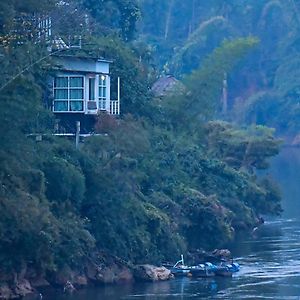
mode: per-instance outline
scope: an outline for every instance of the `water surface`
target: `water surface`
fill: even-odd
[[[232,278],[193,279],[187,278],[179,279],[153,284],[149,283],[145,284],[114,286],[110,286],[79,291],[72,295],[63,295],[59,292],[53,291],[44,296],[43,300],[113,300],[122,299],[126,300],[143,299],[151,300],[158,299],[300,299],[300,222],[295,219],[279,219],[281,220],[268,221],[260,228],[255,236],[250,236],[241,241],[238,241],[231,245],[231,249],[236,259],[241,265],[241,271]]]

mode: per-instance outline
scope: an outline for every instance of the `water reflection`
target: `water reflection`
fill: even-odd
[[[287,148],[283,148],[279,155],[274,158],[271,165],[270,173],[276,180],[279,184],[282,191],[283,196],[283,200],[284,216],[288,217],[292,217],[299,218],[300,210],[300,152],[300,148],[285,147]]]
[[[137,293],[129,295],[121,299],[145,299],[149,300],[156,299],[184,299],[197,297],[206,296],[210,294],[215,294],[217,291],[217,285],[216,281],[212,279],[204,280],[192,280],[188,278],[184,278],[176,280],[170,281],[157,284],[148,285],[142,293]]]
[[[232,249],[236,254],[241,256],[238,259],[243,266],[241,271],[236,279],[237,281],[233,287],[222,292],[225,298],[232,299],[300,299],[300,231],[299,233],[300,225],[296,220],[281,221],[269,222],[262,227],[256,240],[249,239],[239,243],[239,247]]]

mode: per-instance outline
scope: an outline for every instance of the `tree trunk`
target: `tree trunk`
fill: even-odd
[[[169,33],[170,24],[172,12],[173,7],[174,3],[174,0],[171,0],[169,3],[166,19],[165,28],[164,39],[167,40]]]
[[[195,0],[193,0],[192,5],[191,19],[189,25],[189,26],[188,36],[189,38],[192,33],[194,28],[195,20]]]
[[[222,111],[225,116],[227,114],[228,106],[228,87],[227,78],[227,74],[225,71],[224,75],[223,84],[222,101],[221,99],[222,105]]]

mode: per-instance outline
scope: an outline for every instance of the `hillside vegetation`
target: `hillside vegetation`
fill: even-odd
[[[278,134],[284,137],[293,137],[300,132],[299,97],[299,60],[300,7],[299,2],[294,0],[262,0],[258,1],[246,0],[213,0],[209,1],[195,0],[180,1],[176,0],[165,1],[147,0],[140,0],[143,19],[139,21],[139,42],[147,43],[149,52],[153,53],[156,66],[160,71],[181,77],[202,65],[206,56],[222,43],[224,39],[233,39],[252,36],[259,38],[260,44],[243,62],[237,69],[228,76],[228,92],[229,110],[227,118],[240,124],[257,124],[276,128]]]
[[[239,126],[220,120],[220,102],[224,72],[235,75],[258,47],[259,41],[252,37],[229,40],[213,47],[205,60],[183,79],[185,90],[177,95],[155,100],[149,89],[156,73],[153,63],[159,56],[151,58],[144,43],[139,41],[140,33],[135,34],[136,22],[148,17],[140,13],[140,3],[133,0],[98,1],[84,0],[79,2],[71,1],[68,7],[59,7],[49,1],[24,0],[22,5],[17,1],[1,2],[0,30],[1,44],[0,129],[1,133],[0,156],[0,271],[19,271],[24,264],[32,266],[40,272],[55,271],[67,265],[73,267],[98,250],[105,251],[134,263],[173,260],[181,253],[201,248],[210,249],[224,245],[240,230],[250,231],[257,224],[259,215],[269,214],[278,215],[281,211],[279,191],[270,178],[256,177],[256,170],[267,169],[269,158],[279,153],[280,141],[275,138],[273,130],[263,126]],[[68,35],[68,30],[83,35],[83,54],[88,56],[98,54],[114,59],[112,74],[122,77],[122,117],[118,119],[105,115],[99,115],[95,129],[100,135],[85,139],[79,150],[75,149],[73,141],[53,136],[54,116],[44,107],[47,76],[53,67],[53,61],[43,42],[35,43],[34,34],[28,34],[28,26],[14,18],[21,15],[57,13],[57,9],[64,9],[64,20],[70,20],[55,29]],[[88,13],[90,23],[73,22],[72,14],[76,14],[77,21]],[[31,133],[43,133],[43,141],[36,142]],[[179,53],[175,60],[185,64]]]

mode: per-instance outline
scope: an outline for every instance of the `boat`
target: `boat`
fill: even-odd
[[[240,265],[237,263],[230,263],[232,264],[228,264],[226,265],[231,272],[234,273],[238,272],[240,269]]]
[[[169,265],[165,264],[164,266],[170,270],[173,275],[177,277],[188,276],[190,271],[190,267],[185,265],[183,255],[181,255],[181,259],[174,264],[176,265]]]
[[[240,265],[238,263],[234,263],[228,264],[221,263],[220,265],[216,266],[215,274],[218,276],[228,277],[232,277],[233,273],[235,273],[239,271],[240,269]]]
[[[186,266],[179,266],[177,267],[172,267],[170,270],[171,272],[175,277],[188,276],[190,272],[190,267]]]
[[[214,264],[210,262],[207,262],[193,266],[189,266],[185,265],[183,255],[181,255],[181,259],[174,264],[176,265],[166,264],[162,265],[169,269],[174,276],[179,277],[187,276],[198,277],[211,277],[216,275],[226,277],[232,277],[232,275],[240,270],[240,265],[231,261],[231,263],[224,261],[218,264]]]
[[[196,265],[198,266],[191,266],[190,271],[191,272],[189,272],[192,277],[205,277],[203,278],[211,277],[215,276],[215,271],[217,267],[211,263],[209,262],[205,262],[207,263]]]

